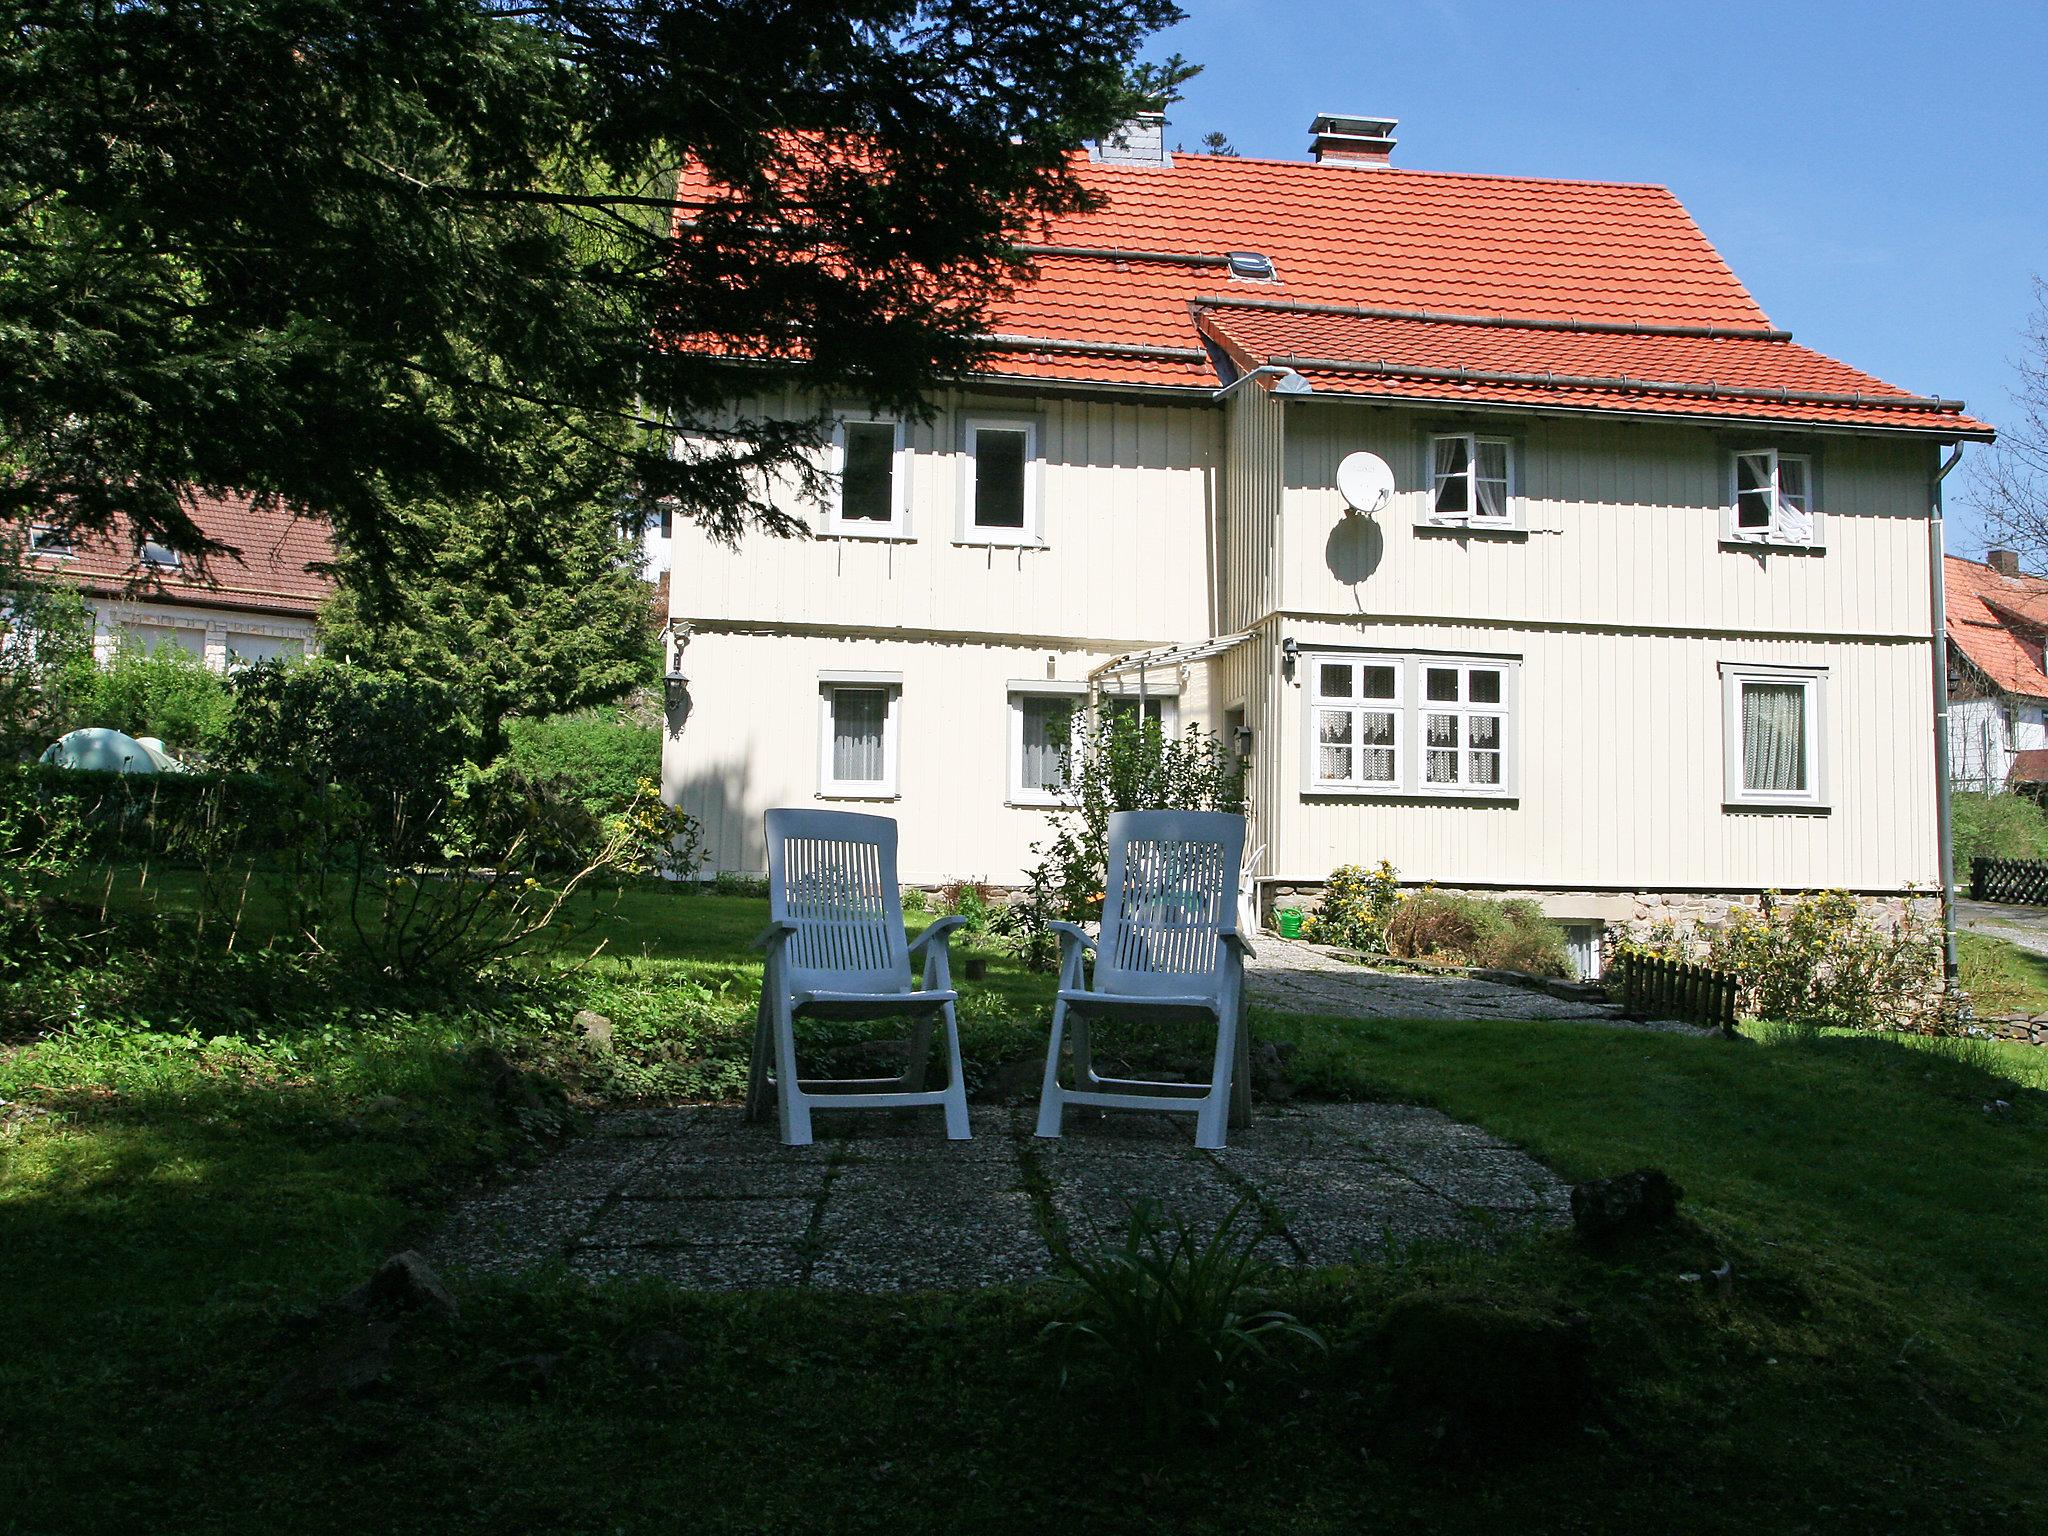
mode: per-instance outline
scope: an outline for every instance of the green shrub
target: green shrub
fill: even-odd
[[[60,797],[71,803],[87,853],[96,858],[195,860],[228,846],[246,854],[268,853],[282,846],[304,807],[300,802],[305,786],[252,774],[210,772],[135,774],[72,769],[36,763],[0,765],[0,799],[20,794],[43,800]]]
[[[1431,962],[1511,970],[1539,976],[1569,977],[1575,974],[1563,930],[1544,915],[1535,902],[1524,899],[1499,900],[1453,894],[1427,888],[1403,897],[1385,925],[1385,940],[1388,953]]]
[[[1384,948],[1386,926],[1401,900],[1398,876],[1390,861],[1382,860],[1370,873],[1357,865],[1341,866],[1330,874],[1319,909],[1305,919],[1304,936],[1318,943],[1373,952]]]
[[[92,720],[82,718],[81,707],[98,683],[93,654],[91,617],[78,590],[56,584],[21,564],[18,539],[0,531],[0,691],[0,763],[38,755],[56,736]]]
[[[1871,921],[1848,892],[1828,891],[1787,900],[1767,893],[1759,911],[1735,907],[1726,922],[1707,931],[1709,964],[1736,973],[1741,988],[1739,1006],[1752,1017],[1797,1024],[1870,1029],[1937,1029],[1942,1024],[1943,960],[1940,932],[1909,909],[1895,926]]]
[[[2010,793],[1993,795],[1973,792],[1955,792],[1951,802],[1956,880],[1966,886],[1973,857],[2048,859],[2048,814],[2033,799]]]
[[[508,757],[530,781],[556,780],[594,816],[614,815],[633,802],[642,779],[660,780],[661,743],[658,729],[625,723],[605,713],[590,710],[580,713],[508,721]]]
[[[102,726],[136,737],[159,737],[171,753],[192,753],[204,757],[213,750],[233,705],[229,683],[193,654],[179,646],[164,644],[149,649],[123,640],[104,667],[82,682],[73,704],[73,726]]]

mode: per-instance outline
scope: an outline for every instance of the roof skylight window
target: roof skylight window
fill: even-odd
[[[1276,277],[1275,267],[1270,257],[1254,252],[1229,252],[1226,257],[1232,278],[1253,281],[1273,281]]]

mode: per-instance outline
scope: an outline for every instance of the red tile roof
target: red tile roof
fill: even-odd
[[[1199,350],[1204,340],[1219,343],[1240,368],[1290,354],[1347,363],[1346,369],[1301,370],[1318,392],[1936,431],[1945,436],[1989,436],[1990,428],[1793,343],[1771,323],[1672,194],[1662,187],[1185,155],[1162,167],[1075,160],[1076,176],[1106,201],[1098,211],[1045,219],[1028,235],[1037,275],[995,310],[997,337],[1083,344],[1068,350],[1003,345],[989,371],[1003,376],[1120,385],[1215,387],[1219,370]],[[1446,313],[1467,318],[1656,328],[1645,334],[1330,314],[1316,309],[1249,310],[1244,300]],[[1259,252],[1275,264],[1272,282],[1233,280],[1222,258],[1230,251]],[[1404,367],[1546,377],[1542,379],[1444,379],[1398,371]],[[715,190],[694,172],[682,182],[686,201],[715,198]],[[1732,328],[1734,337],[1670,334],[1670,328]],[[1799,399],[1800,394],[1873,399]]]
[[[1948,641],[1995,687],[2006,692],[2048,700],[2048,671],[2043,671],[2042,622],[2027,623],[2019,615],[2028,606],[2048,616],[2048,580],[2031,576],[2005,577],[1987,565],[1950,556],[1945,560],[1945,591]]]
[[[90,593],[176,603],[303,615],[313,615],[333,589],[333,580],[315,568],[335,558],[327,522],[283,507],[262,507],[246,494],[215,496],[194,490],[186,496],[189,512],[203,533],[238,552],[198,561],[188,556],[177,569],[141,565],[136,534],[124,520],[103,533],[77,535],[73,554],[65,557],[36,556],[35,566],[77,583]]]
[[[2009,783],[2035,784],[2048,783],[2048,749],[2025,749],[2013,753],[2007,777]]]

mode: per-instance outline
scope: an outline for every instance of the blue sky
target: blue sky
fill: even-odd
[[[1590,0],[1181,0],[1189,20],[1153,41],[1155,57],[1177,50],[1205,68],[1170,114],[1169,143],[1221,129],[1242,154],[1305,158],[1308,121],[1320,110],[1382,113],[1400,118],[1395,163],[1425,169],[1658,182],[1678,195],[1766,311],[1799,340],[1913,391],[1961,398],[1996,426],[2013,416],[2010,389],[2035,273],[2048,278],[2048,167],[2041,119],[2048,108],[2048,3],[1824,3],[1820,0],[1600,3]],[[1967,475],[1975,446],[1950,490],[1951,546],[1967,553],[1980,548]]]

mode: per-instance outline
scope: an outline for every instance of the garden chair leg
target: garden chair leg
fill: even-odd
[[[1212,1072],[1209,1090],[1197,1113],[1196,1146],[1201,1149],[1218,1150],[1225,1148],[1233,1089],[1232,1077],[1238,1053],[1237,1044],[1239,1033],[1234,1009],[1227,1009],[1219,1019],[1217,1044],[1212,1062]]]
[[[933,1035],[931,1020],[927,1017],[918,1020],[915,1024],[908,1044],[903,1072],[898,1080],[898,1086],[908,1091],[921,1091],[927,1086],[930,1051]]]
[[[1055,1004],[1041,1095],[1041,1100],[1036,1130],[1037,1137],[1057,1139],[1061,1136],[1064,1098],[1058,1079],[1059,1067],[1068,1005],[1062,1000]]]
[[[767,1080],[771,1056],[772,1010],[768,985],[765,979],[762,994],[757,1010],[751,1050],[745,1113],[746,1122],[757,1123],[767,1117]]]
[[[807,1097],[799,1086],[793,1028],[793,1015],[786,995],[774,1002],[774,1044],[777,1074],[777,1099],[782,1142],[791,1146],[811,1145],[813,1140],[810,1108]]]
[[[1232,1129],[1246,1129],[1252,1124],[1252,1088],[1251,1049],[1246,1008],[1241,1000],[1238,1007],[1237,1040],[1232,1076],[1230,1125]]]
[[[950,1083],[943,1106],[948,1140],[967,1140],[971,1138],[963,1068],[956,1021],[953,1005],[947,1004],[943,1011],[943,1016],[950,1072]],[[921,1027],[924,1039],[928,1042],[930,1031],[928,1023]],[[920,1060],[919,1073],[922,1087],[923,1067]]]

